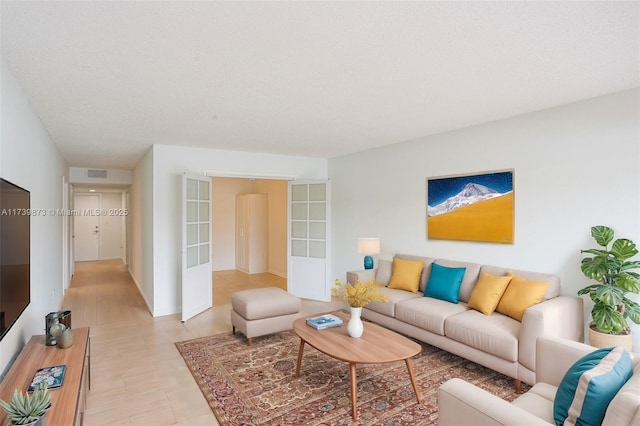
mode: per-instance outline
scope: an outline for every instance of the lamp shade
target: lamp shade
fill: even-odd
[[[380,253],[380,238],[358,238],[358,254],[369,255],[374,255]]]

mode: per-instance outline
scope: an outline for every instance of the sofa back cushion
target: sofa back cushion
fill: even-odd
[[[519,270],[511,268],[500,267],[498,266],[483,265],[481,271],[489,274],[501,276],[510,273],[531,281],[546,282],[550,284],[543,297],[543,300],[547,300],[559,296],[560,292],[560,279],[556,276],[552,274]]]
[[[375,280],[377,284],[381,284],[385,286],[388,286],[392,273],[392,262],[387,260],[379,259],[378,262],[378,268],[376,269]]]
[[[571,366],[564,376],[556,393],[554,404],[554,419],[557,425],[572,426],[570,425],[593,426],[602,424],[608,405],[632,375],[632,363],[628,352],[622,347],[609,347],[596,350],[584,356]]]
[[[467,303],[470,299],[471,295],[479,276],[481,265],[476,263],[457,261],[442,259],[437,259],[435,262],[440,265],[451,268],[466,268],[465,273],[460,288],[459,297],[459,301]]]
[[[429,274],[430,274],[431,266],[435,259],[430,257],[424,257],[412,255],[402,254],[397,254],[393,257],[406,260],[416,260],[424,262],[424,267],[422,271],[419,284],[419,291],[424,292]]]

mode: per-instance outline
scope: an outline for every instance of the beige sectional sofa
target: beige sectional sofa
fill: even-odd
[[[385,287],[381,289],[389,298],[389,303],[373,302],[363,308],[362,317],[378,324],[451,352],[513,378],[518,389],[521,381],[533,385],[536,381],[536,339],[542,336],[554,336],[582,342],[584,337],[583,314],[583,300],[577,297],[560,295],[560,280],[555,275],[480,264],[427,257],[397,254],[394,258],[424,262],[417,292]],[[528,280],[549,283],[542,301],[526,309],[520,321],[498,312],[487,315],[469,307],[468,302],[482,272],[496,277],[511,273]],[[459,291],[458,303],[424,296],[433,262],[439,265],[451,268],[466,268]],[[347,272],[347,281],[354,284],[357,278],[363,282],[373,279],[386,285],[393,271],[389,271],[391,262],[379,261],[376,269]]]

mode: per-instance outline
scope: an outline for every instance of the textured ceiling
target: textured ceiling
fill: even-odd
[[[1,54],[70,166],[132,169],[152,144],[168,144],[328,158],[538,110],[640,86],[640,2],[183,2],[173,1],[127,2],[1,1]]]

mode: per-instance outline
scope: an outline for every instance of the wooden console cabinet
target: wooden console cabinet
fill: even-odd
[[[45,346],[45,335],[34,335],[22,350],[0,384],[0,399],[7,401],[11,398],[15,389],[25,392],[37,370],[44,367],[63,365],[67,366],[62,386],[56,389],[49,389],[52,405],[46,416],[46,424],[60,426],[82,425],[86,401],[86,393],[90,384],[90,348],[89,327],[74,328],[74,344],[66,349],[60,349],[55,346]],[[8,424],[8,419],[4,411],[0,409],[0,425]]]

